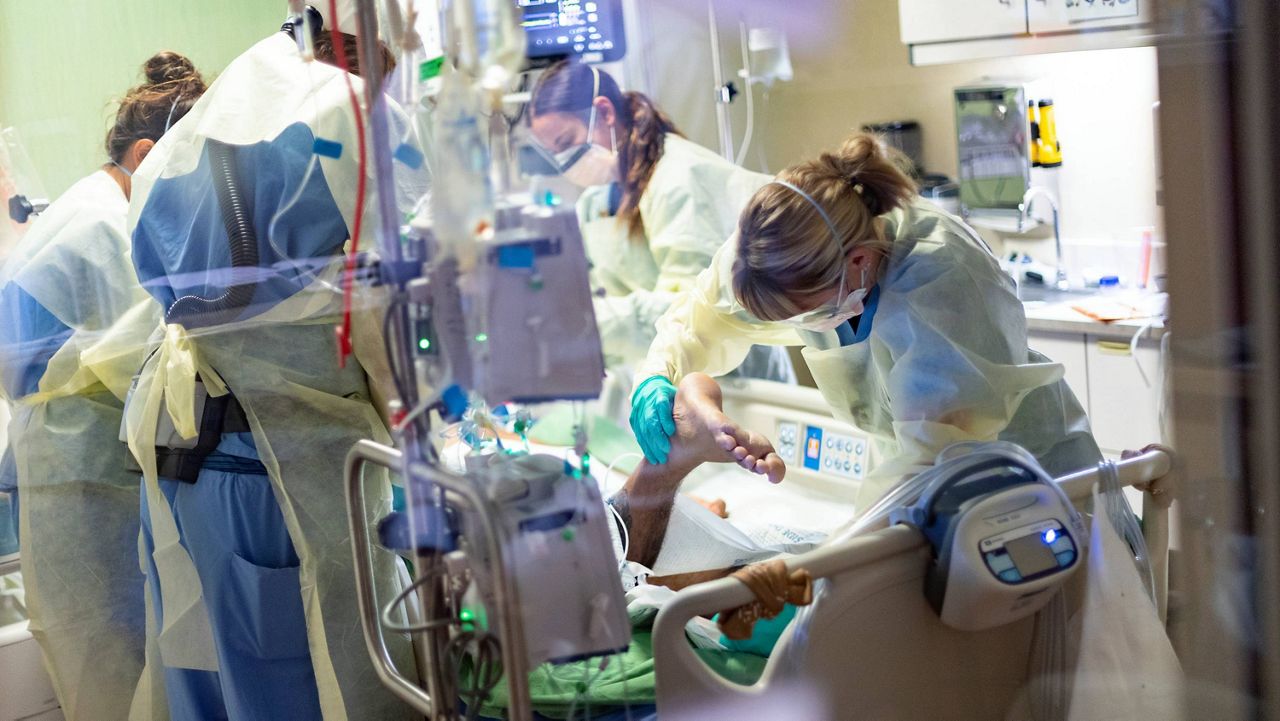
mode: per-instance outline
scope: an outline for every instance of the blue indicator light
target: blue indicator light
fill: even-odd
[[[1050,529],[1045,531],[1043,535],[1043,539],[1046,544],[1051,544],[1055,541],[1057,537],[1057,533],[1055,529]]]

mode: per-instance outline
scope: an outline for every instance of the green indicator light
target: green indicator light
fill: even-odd
[[[459,617],[462,621],[466,622],[470,622],[475,619],[475,615],[473,611],[469,608],[465,608],[460,611]]]
[[[573,529],[569,528],[565,528],[562,533],[562,537],[565,541],[569,542],[573,541],[575,537],[575,533]]]
[[[419,340],[418,347],[424,351],[428,350],[431,346],[431,341],[427,338],[423,338]]]
[[[487,342],[488,338],[487,333],[480,333],[475,336],[475,341],[482,343]]]

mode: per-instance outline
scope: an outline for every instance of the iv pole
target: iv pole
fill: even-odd
[[[714,0],[707,0],[708,21],[711,51],[716,113],[720,148],[720,154],[732,163],[735,159],[734,144],[728,105],[732,101],[734,92],[731,86],[726,84],[724,74]]]

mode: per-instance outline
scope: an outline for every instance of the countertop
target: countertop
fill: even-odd
[[[1029,331],[1080,334],[1087,334],[1103,338],[1128,341],[1145,325],[1152,324],[1143,334],[1143,340],[1159,340],[1167,330],[1164,318],[1133,319],[1104,323],[1073,309],[1071,305],[1086,302],[1093,296],[1082,296],[1070,302],[1023,302]]]

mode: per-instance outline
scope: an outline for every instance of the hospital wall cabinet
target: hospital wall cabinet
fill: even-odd
[[[899,0],[900,38],[910,49],[912,65],[928,65],[1021,55],[1151,45],[1154,41],[1150,27],[1154,19],[1151,0]]]
[[[1105,334],[1032,331],[1029,336],[1029,346],[1064,365],[1066,382],[1087,411],[1096,440],[1107,455],[1118,455],[1122,450],[1139,449],[1161,440],[1159,411],[1163,377],[1158,339],[1150,333],[1131,350],[1129,339],[1117,334]]]
[[[1048,33],[1088,31],[1150,23],[1153,19],[1152,0],[1026,0],[1028,31],[1032,33]]]
[[[1140,342],[1131,353],[1128,342],[1086,336],[1089,389],[1089,413],[1096,439],[1104,452],[1115,453],[1128,449],[1139,449],[1161,440],[1158,411],[1162,378],[1158,344],[1150,341]]]
[[[982,0],[978,2],[957,2],[953,0],[899,0],[900,28],[903,42],[909,44],[1008,36],[1023,34],[1027,29],[1027,11],[1023,0]]]

